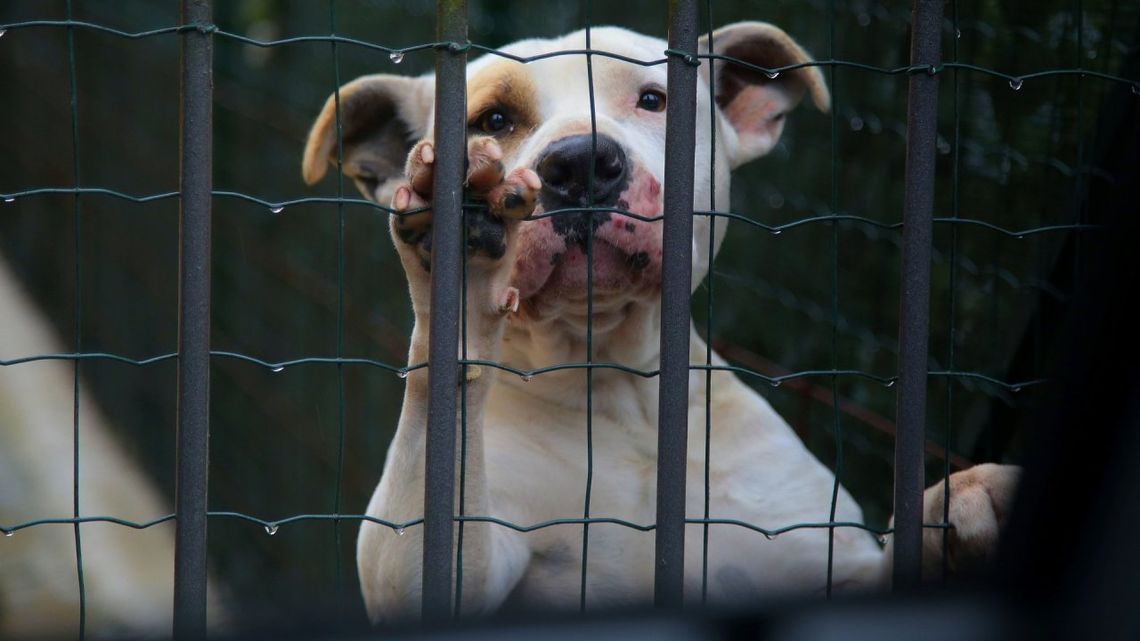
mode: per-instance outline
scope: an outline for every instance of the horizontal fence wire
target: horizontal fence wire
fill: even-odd
[[[140,39],[196,31],[258,47],[273,47],[318,42],[329,42],[357,46],[365,49],[384,52],[393,57],[402,57],[413,53],[446,50],[457,53],[474,52],[487,54],[522,63],[526,63],[562,56],[581,56],[588,55],[609,58],[643,66],[661,65],[667,63],[668,57],[650,60],[642,60],[602,50],[576,49],[563,50],[530,56],[520,56],[475,43],[445,40],[408,47],[396,48],[354,38],[332,35],[315,35],[263,40],[223,30],[212,24],[187,24],[141,31],[123,31],[95,23],[73,20],[30,20],[0,25],[0,31],[52,27],[84,29],[130,39]],[[936,75],[955,70],[969,71],[1009,81],[1013,90],[1021,90],[1027,81],[1059,76],[1084,76],[1130,85],[1134,93],[1140,95],[1140,83],[1123,77],[1082,68],[1064,68],[1048,69],[1022,74],[1010,74],[986,67],[958,62],[949,62],[936,65],[912,65],[885,67],[845,60],[831,59],[771,67],[758,66],[730,56],[698,53],[694,58],[722,60],[763,73],[774,79],[784,72],[809,67],[847,68],[887,75],[927,74]]]
[[[536,56],[521,57],[470,42],[444,39],[411,47],[395,48],[368,41],[334,35],[312,35],[262,40],[223,30],[208,22],[195,22],[141,31],[123,31],[99,24],[75,20],[33,20],[0,25],[0,36],[9,31],[42,28],[91,31],[133,40],[197,33],[259,47],[277,47],[314,42],[351,46],[387,53],[394,60],[410,54],[433,52],[449,55],[483,53],[523,63],[561,56],[604,57],[642,66],[665,65],[672,57],[666,51],[660,59],[640,60],[590,48],[558,51]],[[771,68],[757,66],[729,56],[696,53],[691,60],[723,61],[762,73],[773,79],[784,73],[807,67],[850,70],[890,76],[951,75],[956,87],[960,74],[972,73],[1008,81],[1011,91],[1020,91],[1030,83],[1047,78],[1072,76],[1127,86],[1140,96],[1140,81],[1082,68],[1052,68],[1016,75],[955,60],[938,64],[885,67],[834,58]],[[230,359],[277,372],[296,367],[318,365],[371,367],[386,370],[403,379],[412,371],[427,367],[427,363],[393,365],[375,359],[344,356],[342,340],[338,340],[336,356],[272,361],[241,353],[218,350],[209,351],[210,359]],[[829,214],[811,216],[780,224],[767,224],[738,211],[694,211],[694,215],[731,220],[777,235],[811,225],[854,224],[887,231],[906,231],[903,222],[888,223],[840,212],[834,203]],[[406,528],[424,525],[423,518],[398,523],[360,514],[339,514],[339,493],[334,511],[328,514],[298,514],[271,520],[236,511],[206,511],[206,518],[245,521],[273,535],[283,526],[316,521],[368,521],[402,533]],[[774,377],[746,367],[714,364],[709,360],[702,364],[689,363],[689,371],[725,371],[757,380],[774,387],[789,381],[812,378],[861,378],[891,388],[899,377],[838,368],[803,370]],[[89,197],[107,197],[141,204],[181,199],[181,191],[134,195],[108,188],[80,186],[77,175],[75,187],[41,187],[0,194],[0,208],[22,199],[55,196]],[[318,205],[363,206],[385,215],[410,216],[423,210],[397,212],[367,200],[345,197],[340,187],[336,198],[311,197],[274,201],[241,192],[212,190],[212,197],[248,202],[276,215],[295,207]],[[956,199],[953,217],[933,217],[932,223],[955,230],[972,226],[1014,239],[1053,233],[1104,232],[1104,226],[1083,222],[1022,228],[1013,228],[959,215]],[[524,533],[562,525],[611,525],[641,531],[654,531],[657,524],[642,524],[615,517],[591,516],[518,524],[489,515],[457,515],[448,520],[457,523],[473,522],[490,523]],[[768,527],[732,519],[706,518],[684,518],[684,524],[739,527],[771,539],[796,530],[849,528],[866,531],[881,539],[895,531],[835,520]],[[42,354],[0,359],[0,366],[7,367],[36,362],[104,360],[134,366],[146,366],[178,359],[177,352],[139,358],[104,352],[84,352],[78,344],[75,353]],[[78,505],[74,517],[46,518],[0,525],[0,532],[9,537],[25,529],[50,525],[108,523],[135,529],[146,529],[174,521],[173,513],[140,522],[111,516],[79,516]],[[660,376],[660,370],[645,370],[593,360],[525,370],[493,361],[459,358],[457,364],[492,367],[526,380],[546,373],[570,369],[609,369],[647,378]],[[1008,382],[977,372],[955,371],[953,354],[946,370],[926,370],[926,377],[978,382],[1012,393],[1051,382],[1043,378]],[[584,207],[545,212],[536,218],[602,211],[646,221],[662,220],[663,216],[644,216],[611,208]],[[1096,170],[1061,165],[1057,169],[1075,175],[1097,176]],[[945,522],[921,524],[926,529],[949,529]],[[954,153],[961,147],[955,115]],[[338,331],[343,331],[343,298],[338,315]],[[956,265],[952,249],[951,269]],[[956,15],[952,28],[959,29]],[[343,412],[341,422],[343,448]]]
[[[242,521],[262,527],[269,536],[276,535],[282,526],[308,522],[334,522],[345,521],[368,522],[390,528],[399,535],[408,528],[424,524],[423,517],[404,521],[392,521],[365,514],[335,513],[296,514],[276,519],[266,519],[239,511],[207,511],[206,515],[209,519]],[[783,534],[800,530],[843,528],[866,531],[880,538],[894,533],[894,528],[878,528],[854,521],[836,521],[802,522],[780,526],[767,527],[737,519],[721,518],[700,518],[686,517],[683,523],[694,525],[724,525],[750,530],[771,540]],[[614,525],[637,531],[654,531],[658,526],[654,523],[638,523],[617,517],[597,516],[577,518],[556,518],[528,524],[521,524],[490,515],[455,515],[452,522],[476,522],[496,524],[518,532],[530,532],[558,526],[591,524]],[[0,524],[0,534],[10,538],[23,530],[54,525],[69,525],[91,523],[107,523],[139,530],[143,530],[175,521],[176,515],[172,513],[147,520],[134,520],[105,515],[92,515],[76,517],[49,517],[8,525]],[[923,528],[935,530],[952,527],[944,523],[924,523]]]
[[[348,357],[308,357],[279,361],[267,361],[257,357],[233,352],[213,350],[210,356],[248,363],[278,373],[294,367],[314,365],[358,365],[386,370],[403,379],[411,372],[429,367],[426,362],[402,366],[389,364],[375,359]],[[839,376],[868,380],[889,388],[897,382],[898,376],[884,376],[853,369],[821,369],[803,370],[777,376],[771,376],[750,368],[733,365],[690,363],[689,370],[725,371],[760,380],[773,387],[778,387],[785,382],[811,378]],[[459,365],[476,365],[494,368],[528,380],[546,373],[574,369],[604,369],[620,371],[646,378],[657,377],[661,371],[657,369],[644,370],[613,362],[571,362],[531,369],[518,368],[501,362],[478,359],[457,359]],[[139,367],[177,360],[179,354],[171,353],[138,359],[110,353],[92,352],[88,353],[40,354],[10,359],[0,359],[0,366],[4,367],[44,361],[70,361],[103,360]],[[1005,381],[980,373],[968,371],[927,370],[929,377],[970,380],[984,383],[1015,393],[1033,387],[1050,383],[1051,379],[1041,378],[1018,381]]]
[[[847,214],[818,215],[778,224],[768,224],[742,213],[726,211],[695,210],[693,215],[729,219],[761,229],[776,235],[808,225],[841,222],[857,223],[884,230],[902,231],[905,223],[877,221],[863,216]],[[299,205],[318,204],[353,205],[366,207],[402,218],[416,215],[428,210],[420,208],[397,212],[387,207],[362,199],[343,197],[312,197],[275,201],[269,201],[245,193],[226,191],[214,191],[213,196],[220,198],[231,198],[253,203],[265,207],[271,214],[281,214],[287,208]],[[1081,231],[1107,231],[1107,226],[1088,223],[1059,224],[1017,229],[1008,228],[985,220],[956,217],[936,217],[932,219],[935,224],[970,226],[983,228],[1008,237],[1020,239],[1047,233]],[[165,200],[176,200],[181,196],[177,191],[145,196],[135,196],[103,188],[77,188],[49,187],[0,194],[0,200],[10,204],[22,198],[57,195],[95,195],[106,196],[137,203],[146,203]],[[533,215],[529,221],[580,213],[612,213],[645,222],[662,221],[662,215],[647,216],[618,208],[579,207],[558,209]],[[464,209],[476,209],[485,205],[474,202],[464,202]]]

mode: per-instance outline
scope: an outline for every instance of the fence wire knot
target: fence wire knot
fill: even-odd
[[[912,65],[906,68],[907,75],[925,74],[929,76],[935,76],[941,73],[944,69],[945,65],[941,64],[936,65],[932,64],[927,64],[923,65]]]
[[[180,34],[196,31],[204,35],[209,35],[218,31],[218,27],[214,24],[210,23],[189,23],[178,27],[176,31]]]
[[[687,66],[697,67],[701,64],[698,56],[691,53],[675,49],[667,49],[663,53],[668,57],[679,57]]]
[[[463,43],[455,42],[441,42],[433,45],[433,49],[440,51],[447,51],[456,54],[466,53],[471,49],[472,45],[470,42]]]

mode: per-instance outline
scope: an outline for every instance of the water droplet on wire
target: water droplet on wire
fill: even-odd
[[[1015,386],[1010,390],[1014,393],[1018,393],[1022,391],[1022,387],[1018,386]]]
[[[13,531],[8,531],[4,533],[5,538],[6,537],[11,537],[13,536],[15,532]],[[0,32],[0,36],[2,36],[2,32]]]
[[[782,382],[781,380],[777,379],[770,381],[770,383],[771,387],[776,388],[781,386]]]
[[[397,373],[398,378],[402,379],[406,379],[408,376],[409,372],[406,370],[398,370]]]
[[[781,73],[778,71],[765,71],[765,75],[766,75],[768,79],[773,80],[777,79]]]
[[[264,528],[266,532],[270,537],[276,534],[279,526],[276,524],[267,524]]]
[[[886,545],[888,540],[886,535],[878,535],[877,539],[880,545]]]
[[[892,379],[884,382],[884,387],[889,388],[893,387],[895,385],[896,381],[897,380]]]
[[[1014,78],[1009,81],[1009,85],[1012,90],[1018,91],[1022,88],[1023,84],[1023,80],[1020,78]]]
[[[395,531],[398,537],[399,536],[404,536],[405,534],[405,528],[403,527],[398,527]]]
[[[956,29],[955,35],[956,39],[961,39],[962,35],[962,33],[960,29]]]
[[[404,53],[401,51],[394,51],[389,54],[389,58],[393,64],[400,64],[404,57]]]
[[[13,196],[8,196],[10,197],[4,197],[4,199],[3,199],[5,203],[11,203],[15,201],[17,199]]]
[[[0,38],[1,38],[5,35],[7,31],[5,30],[0,30]],[[6,536],[10,536],[12,534],[6,534]]]
[[[777,535],[773,533],[764,533],[765,538],[770,541],[771,541],[775,539]]]
[[[772,235],[779,235],[781,234],[783,230],[781,229],[772,229],[771,232]]]
[[[279,373],[281,372],[286,368],[282,365],[277,365],[279,366],[272,367],[271,370],[274,373]]]
[[[533,378],[532,374],[522,374],[521,378],[523,382],[528,382]]]
[[[280,214],[284,210],[284,206],[282,205],[278,205],[270,208],[270,212],[274,214]]]

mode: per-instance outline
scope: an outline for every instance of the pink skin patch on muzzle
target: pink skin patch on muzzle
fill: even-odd
[[[618,212],[609,213],[609,220],[598,226],[594,233],[592,247],[592,286],[597,293],[639,291],[646,285],[656,287],[660,285],[661,245],[661,185],[653,175],[639,167],[635,170],[628,187],[619,197],[617,207],[638,216],[634,217]],[[556,233],[550,217],[520,223],[517,240],[518,252],[511,283],[519,289],[521,299],[526,300],[542,294],[563,295],[583,294],[588,284],[586,251],[577,243],[568,247],[565,238]]]

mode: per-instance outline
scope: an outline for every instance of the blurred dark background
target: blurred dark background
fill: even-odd
[[[942,73],[935,216],[981,221],[1016,233],[970,224],[936,224],[932,284],[928,468],[931,481],[942,475],[947,450],[953,464],[1016,460],[1033,436],[1033,410],[1050,393],[1048,347],[1072,299],[1101,223],[1086,196],[1101,183],[1132,179],[1097,166],[1100,150],[1115,137],[1120,115],[1135,117],[1140,101],[1126,85],[1073,74],[1030,79],[1015,90],[1008,79],[971,71]],[[734,180],[732,211],[772,226],[837,212],[869,221],[813,221],[778,233],[734,223],[715,270],[693,301],[698,327],[731,362],[773,376],[806,370],[855,370],[886,379],[895,374],[907,77],[841,67],[824,69],[834,91],[833,115],[802,107],[791,119],[782,142],[771,155],[739,171]],[[339,355],[404,365],[411,318],[401,269],[390,244],[384,214],[361,205],[295,205],[278,212],[238,199],[218,196],[214,204],[213,348],[274,362]],[[366,365],[303,364],[277,372],[242,360],[218,357],[212,367],[210,508],[278,520],[296,514],[361,513],[379,477],[404,386],[389,370]],[[94,194],[82,198],[82,281],[75,282],[75,228],[72,196],[34,196],[0,204],[0,252],[72,344],[76,314],[82,314],[82,350],[143,358],[177,351],[178,204],[174,199],[142,204]],[[215,41],[214,187],[274,201],[338,193],[335,177],[310,190],[300,180],[300,157],[309,124],[336,84],[370,72],[419,74],[432,68],[432,52],[409,53],[397,67],[382,51],[315,41],[261,49],[219,36]],[[178,35],[132,40],[81,29],[74,32],[78,99],[78,184],[140,196],[178,190]],[[1136,79],[1137,4],[1115,0],[963,1],[946,5],[943,56],[1012,75],[1075,67]],[[257,524],[219,517],[209,524],[214,575],[251,623],[334,603],[350,619],[362,619],[354,568],[355,523],[299,522],[283,526],[272,538]],[[67,36],[62,28],[10,29],[0,40],[0,193],[74,185]],[[864,507],[870,525],[884,527],[890,514],[895,389],[863,376],[835,377],[840,409],[834,407],[832,376],[812,375],[775,387],[750,379],[829,465],[843,443],[842,480]],[[790,1],[712,2],[711,25],[756,18],[780,25],[817,57],[891,68],[907,65],[909,8],[905,3]],[[434,41],[434,2],[337,1],[334,16],[326,2],[249,0],[214,3],[218,28],[260,40],[335,33],[396,48]],[[93,359],[81,368],[122,442],[166,493],[173,491],[175,361],[140,367]],[[592,24],[614,24],[665,37],[666,3],[639,0],[611,3],[471,0],[471,41],[494,48],[524,37],[554,36]],[[75,0],[75,18],[131,32],[179,24],[177,4],[132,0]],[[0,2],[0,23],[65,17],[63,1]]]

